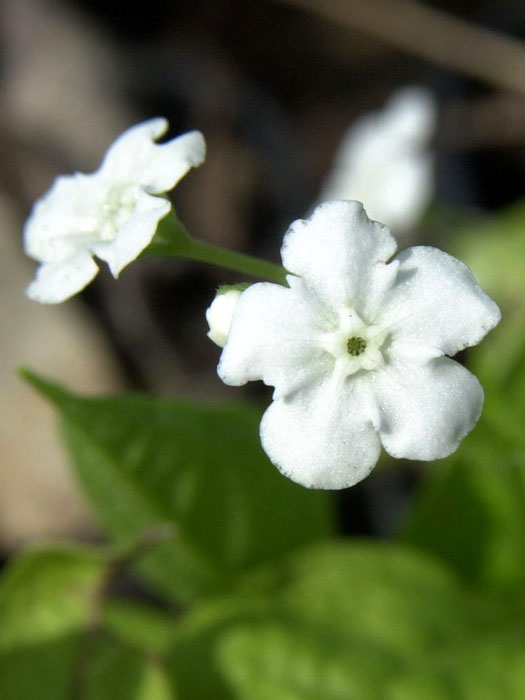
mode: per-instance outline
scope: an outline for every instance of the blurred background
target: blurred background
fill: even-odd
[[[398,89],[415,85],[428,89],[435,100],[437,117],[428,144],[433,153],[433,211],[402,234],[401,247],[428,241],[454,253],[453,235],[458,223],[507,206],[522,197],[525,168],[525,50],[511,41],[525,34],[525,5],[518,0],[435,0],[424,8],[449,13],[429,16],[406,0],[338,3],[307,0],[195,0],[191,2],[91,0],[3,0],[0,12],[0,282],[2,419],[0,423],[0,551],[4,559],[23,543],[50,536],[98,537],[90,512],[74,484],[56,434],[52,410],[15,376],[22,363],[81,392],[112,393],[129,388],[169,395],[223,398],[250,395],[263,406],[268,389],[258,386],[235,390],[222,385],[214,373],[220,350],[206,339],[205,311],[218,284],[239,281],[233,274],[184,261],[147,260],[129,266],[116,284],[105,268],[82,296],[57,307],[42,307],[25,299],[24,292],[35,266],[23,256],[21,231],[32,202],[49,188],[56,174],[96,169],[108,145],[125,128],[150,116],[165,115],[171,123],[171,136],[196,127],[204,133],[209,147],[206,165],[190,174],[173,193],[177,212],[195,237],[278,261],[281,238],[292,220],[307,215],[325,187],[342,139],[355,122],[369,113],[378,113]],[[391,471],[386,464],[372,478],[339,495],[342,532],[388,534],[398,527],[418,474],[411,466]]]

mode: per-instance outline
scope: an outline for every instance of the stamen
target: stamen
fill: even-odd
[[[362,337],[354,336],[349,338],[347,342],[347,350],[350,355],[354,356],[358,356],[362,354],[365,350],[367,345],[365,340]]]

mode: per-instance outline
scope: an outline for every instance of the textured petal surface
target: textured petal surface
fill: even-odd
[[[289,399],[284,398],[273,402],[264,414],[260,430],[262,446],[270,459],[284,475],[306,487],[325,489],[339,489],[349,487],[366,477],[375,465],[380,453],[380,439],[373,425],[376,410],[370,390],[369,377],[342,379],[332,375],[318,383],[296,393]]]
[[[398,255],[399,267],[397,277],[386,297],[378,318],[379,325],[389,328],[395,340],[434,347],[449,355],[453,355],[466,347],[478,343],[500,320],[500,312],[497,306],[483,291],[475,281],[468,267],[455,258],[437,249],[429,247],[413,247]]]
[[[293,274],[303,277],[306,284],[312,287],[328,306],[335,308],[355,304],[357,312],[366,316],[366,300],[374,288],[375,265],[387,261],[395,252],[396,244],[388,229],[380,224],[369,220],[361,204],[357,202],[333,201],[319,205],[309,219],[294,221],[285,236],[281,253],[284,267]]]
[[[172,189],[191,167],[196,167],[203,162],[205,155],[205,143],[202,134],[196,131],[185,134],[164,144],[156,144],[154,140],[165,133],[169,124],[164,118],[155,118],[130,128],[119,137],[109,149],[99,171],[100,175],[107,180],[137,183],[151,193],[161,193]]]
[[[291,279],[291,288],[269,283],[254,284],[242,294],[235,309],[228,340],[221,356],[217,373],[226,384],[241,385],[249,381],[262,379],[267,385],[276,387],[275,396],[286,395],[311,382],[333,368],[334,359],[316,344],[317,336],[331,329],[335,321],[330,315],[326,315],[318,300],[310,294],[301,279]]]
[[[440,357],[425,363],[415,363],[413,356],[405,365],[398,358],[395,363],[389,365],[384,369],[372,374],[375,395],[381,414],[380,436],[384,448],[394,457],[422,460],[432,460],[446,457],[456,450],[460,442],[474,426],[481,412],[483,401],[483,391],[477,379],[460,364],[446,357]]]
[[[171,204],[166,198],[149,195],[141,190],[137,194],[135,210],[125,224],[121,226],[116,237],[113,241],[96,243],[92,245],[93,252],[100,258],[107,262],[113,276],[117,277],[123,268],[135,259],[147,246],[151,241],[156,231],[158,223],[171,210]]]
[[[26,291],[27,296],[37,302],[50,304],[62,302],[80,291],[94,278],[98,271],[98,267],[86,251],[80,251],[69,258],[58,263],[45,263],[38,268],[35,279],[28,287]]]
[[[52,187],[35,205],[24,227],[24,246],[26,254],[42,262],[57,262],[72,255],[81,247],[87,247],[93,236],[93,229],[96,225],[98,213],[103,203],[105,190],[94,175],[75,174],[71,176],[62,176],[57,178]]]

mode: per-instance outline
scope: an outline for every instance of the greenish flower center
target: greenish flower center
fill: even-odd
[[[365,350],[367,345],[365,340],[362,337],[354,336],[349,338],[347,342],[347,350],[350,355],[354,356],[358,356],[362,354]]]

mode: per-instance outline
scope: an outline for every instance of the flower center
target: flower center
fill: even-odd
[[[318,344],[335,359],[336,372],[342,376],[347,377],[361,371],[375,371],[384,365],[383,348],[387,333],[377,326],[367,324],[360,318],[355,309],[346,307],[341,310],[336,329],[318,336]]]
[[[119,184],[114,186],[109,190],[102,208],[102,214],[100,218],[98,234],[100,238],[105,241],[110,241],[115,239],[118,233],[119,228],[129,219],[134,210],[136,202],[136,196],[135,187],[124,184]]]
[[[354,356],[358,356],[362,354],[366,349],[367,345],[366,340],[361,337],[357,336],[353,336],[347,340],[347,350],[350,355]]]

